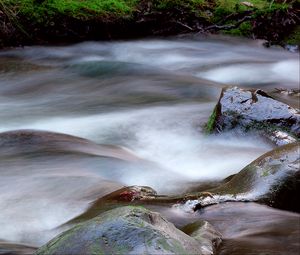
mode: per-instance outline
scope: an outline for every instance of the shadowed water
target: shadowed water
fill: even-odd
[[[49,131],[80,137],[75,137],[51,136],[45,140],[43,133],[32,137],[25,142],[0,133],[0,225],[0,240],[40,246],[58,232],[53,229],[86,210],[89,202],[125,185],[147,185],[164,194],[182,193],[189,188],[191,183],[220,180],[238,171],[257,157],[273,147],[260,138],[247,135],[239,137],[230,133],[208,137],[203,133],[203,127],[214,107],[224,84],[233,84],[246,87],[265,89],[270,92],[279,87],[297,88],[299,81],[299,60],[297,55],[280,49],[265,49],[256,42],[224,38],[191,38],[154,39],[121,42],[87,42],[70,46],[41,47],[37,46],[8,50],[0,52],[0,132],[6,132],[20,129]],[[288,96],[286,100],[295,106],[299,100]],[[82,144],[78,138],[90,139]]]

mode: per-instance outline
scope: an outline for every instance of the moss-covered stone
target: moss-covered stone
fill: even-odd
[[[61,234],[39,249],[36,253],[37,255],[46,254],[139,254],[203,254],[201,251],[201,243],[185,234],[158,214],[141,207],[127,206],[114,209],[106,212],[88,221],[81,223]]]

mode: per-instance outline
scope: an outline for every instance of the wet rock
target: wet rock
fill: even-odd
[[[300,115],[299,110],[293,108],[286,104],[274,99],[262,90],[250,91],[252,90],[245,90],[235,87],[231,87],[222,89],[220,98],[207,124],[207,130],[210,132],[219,132],[231,130],[233,129],[245,131],[256,131],[268,138],[277,145],[281,145],[296,141],[300,136]]]
[[[123,160],[132,161],[140,160],[140,159],[127,149],[118,146],[108,145],[100,145],[86,139],[65,134],[45,131],[33,130],[16,130],[7,132],[0,133],[0,157],[4,157],[36,153],[46,152],[49,154],[68,154],[73,153],[84,154],[92,156],[98,156],[115,158]]]
[[[259,201],[275,207],[295,211],[299,211],[298,203],[295,203],[295,196],[299,190],[300,174],[300,142],[298,142],[279,147],[263,155],[248,165],[237,174],[232,177],[228,182],[214,189],[204,192],[198,194],[198,199],[195,200],[191,199],[186,202],[185,206],[196,209],[200,209],[208,205],[215,204],[227,201]]]
[[[291,96],[299,97],[300,95],[300,89],[295,89],[279,88],[275,88],[275,92],[278,93]]]
[[[182,228],[181,230],[192,237],[199,241],[202,245],[201,244],[202,253],[205,254],[210,255],[215,254],[217,248],[218,248],[222,241],[222,237],[221,233],[216,230],[209,222],[201,220],[199,220],[195,222],[187,225]]]
[[[124,187],[115,191],[92,202],[92,204],[85,212],[64,224],[65,225],[77,223],[82,221],[91,219],[104,212],[110,209],[131,203],[139,201],[152,200],[157,196],[157,192],[150,187],[146,186],[131,186],[127,187]]]
[[[37,174],[49,172],[49,167],[53,174],[67,171],[71,173],[78,171],[84,174],[89,172],[106,180],[115,182],[122,183],[118,188],[137,184],[141,185],[150,186],[162,192],[170,194],[179,189],[181,183],[187,183],[187,178],[182,175],[174,175],[174,172],[164,168],[154,162],[141,158],[129,149],[122,146],[101,144],[98,144],[92,141],[78,137],[59,133],[35,130],[17,130],[0,133],[0,173],[12,174],[12,166],[17,167],[18,171],[26,172],[28,176],[33,173]],[[166,178],[156,178],[163,175]]]
[[[217,255],[273,255],[299,255],[300,245],[300,230],[299,226],[300,216],[299,214],[276,209],[268,206],[255,203],[228,202],[207,207],[197,213],[202,220],[208,221],[222,233],[222,242],[218,249]]]
[[[145,209],[141,207],[126,206],[108,211],[86,222],[79,224],[55,238],[38,250],[36,254],[105,254],[203,254],[201,250],[201,243],[195,239],[176,229],[174,225],[166,220],[159,214]]]

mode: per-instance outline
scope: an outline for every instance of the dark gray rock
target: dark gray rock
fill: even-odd
[[[258,90],[254,91],[241,89],[236,87],[231,87],[222,89],[220,98],[210,119],[208,122],[207,129],[210,132],[220,132],[235,129],[246,131],[258,131],[266,137],[278,145],[281,145],[294,142],[300,137],[300,114],[298,110],[282,102],[275,100],[262,90]]]
[[[106,212],[86,222],[79,224],[58,236],[42,247],[37,251],[36,255],[49,254],[207,254],[202,252],[200,242],[179,230],[171,223],[166,220],[159,214],[140,207],[127,206],[114,209]]]

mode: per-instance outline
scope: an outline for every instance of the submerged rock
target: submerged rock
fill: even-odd
[[[300,218],[300,214],[275,209],[268,206],[250,202],[248,203],[228,202],[203,208],[201,211],[197,212],[198,217],[209,222],[219,230],[222,234],[222,242],[218,249],[217,255],[299,255],[300,245],[300,230],[299,226]]]
[[[293,108],[286,104],[276,100],[269,96],[268,94],[261,90],[254,91],[241,89],[236,87],[231,87],[222,89],[220,98],[208,122],[207,127],[207,132],[221,132],[236,129],[244,131],[258,131],[265,136],[278,145],[281,145],[294,142],[300,137],[300,115],[299,110]]]
[[[49,154],[68,154],[72,153],[83,154],[94,156],[109,157],[129,161],[136,161],[140,159],[127,149],[118,146],[110,145],[103,145],[97,144],[89,140],[82,138],[65,134],[38,130],[15,130],[6,132],[0,133],[0,157],[4,157],[20,155],[39,153],[46,152]]]
[[[208,254],[201,251],[201,242],[187,235],[178,229],[171,223],[170,223],[158,213],[152,212],[141,207],[126,206],[108,211],[86,222],[79,224],[58,236],[42,247],[37,251],[36,255],[47,254],[139,254]]]
[[[295,211],[300,211],[299,205],[296,201],[297,191],[299,191],[300,175],[300,142],[298,142],[279,147],[263,155],[248,165],[226,183],[214,189],[198,194],[198,199],[194,200],[191,199],[187,201],[185,205],[189,207],[194,207],[195,209],[199,209],[205,206],[227,201],[259,201],[280,208]]]

